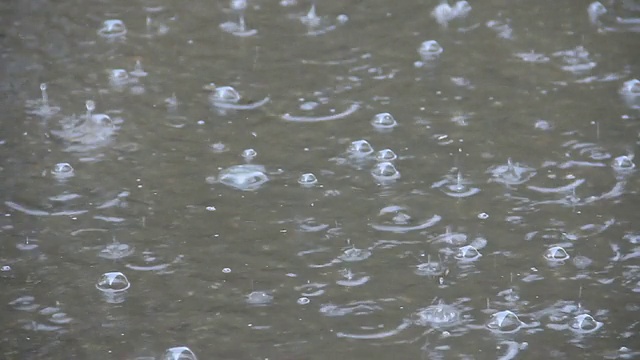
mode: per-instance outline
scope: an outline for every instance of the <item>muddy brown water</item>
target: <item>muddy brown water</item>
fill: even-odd
[[[638,293],[640,289],[638,206],[640,184],[633,157],[639,145],[640,111],[619,94],[624,83],[640,76],[639,7],[637,1],[605,1],[606,12],[594,25],[587,14],[588,1],[472,1],[470,13],[441,27],[430,14],[439,1],[317,1],[318,28],[307,28],[299,19],[310,11],[311,2],[251,0],[244,14],[247,28],[258,32],[245,38],[224,31],[220,24],[238,19],[227,1],[26,1],[8,1],[1,5],[2,118],[0,122],[0,267],[0,359],[161,359],[167,349],[186,345],[200,359],[565,359],[640,358]],[[375,155],[348,154],[350,143],[365,139],[375,151],[390,148],[398,157],[377,177]],[[204,85],[233,86],[243,98],[236,105],[253,109],[229,109],[228,103],[213,103]],[[115,295],[96,288],[104,273],[122,272],[131,287]],[[259,177],[231,178],[241,188],[256,179],[269,180],[250,189],[238,189],[221,181],[227,169],[259,171]],[[444,50],[436,60],[422,61],[417,49],[426,40],[436,40]],[[385,132],[370,123],[379,113],[391,113],[398,125]],[[126,24],[126,35],[98,32],[110,18]],[[60,110],[43,112],[40,84],[45,82],[49,105]],[[297,182],[304,173],[313,173],[319,183],[304,187]],[[87,99],[96,102],[90,121],[85,117]],[[250,160],[241,155],[250,148],[257,154]],[[146,74],[134,71],[137,60]]]

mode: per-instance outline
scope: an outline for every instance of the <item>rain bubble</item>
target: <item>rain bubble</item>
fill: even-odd
[[[303,186],[312,186],[318,183],[318,179],[316,177],[313,173],[306,173],[301,175],[298,179],[298,183]]]
[[[249,191],[255,190],[268,181],[269,179],[265,172],[264,166],[258,165],[246,164],[244,165],[238,165],[230,167],[221,171],[219,175],[219,182],[223,184],[240,190]]]
[[[509,310],[505,310],[493,314],[489,320],[486,325],[488,329],[498,332],[506,333],[510,333],[518,331],[522,327],[524,323],[520,320],[516,314]]]
[[[185,346],[180,346],[178,347],[173,347],[166,350],[163,356],[163,360],[197,360],[196,356],[192,350]]]
[[[617,157],[613,160],[612,167],[616,172],[624,173],[632,171],[635,167],[635,165],[633,161],[633,156],[624,155],[622,156]]]
[[[297,299],[297,303],[300,305],[305,305],[310,303],[310,299],[306,297],[301,297]]]
[[[120,90],[131,81],[129,74],[126,70],[122,69],[112,69],[109,74],[109,82],[111,86],[117,90]]]
[[[96,288],[101,291],[107,293],[116,293],[123,292],[129,289],[131,285],[128,279],[123,273],[119,272],[108,272],[103,274],[96,285]]]
[[[58,179],[66,179],[71,177],[74,176],[74,170],[72,166],[68,163],[57,163],[51,171],[52,174]]]
[[[599,329],[603,324],[595,320],[591,315],[587,314],[581,314],[574,317],[569,323],[569,329],[576,332],[584,333],[588,333],[593,332]]]
[[[224,86],[220,87],[216,87],[210,97],[212,102],[217,103],[230,103],[234,104],[238,102],[241,98],[239,94],[236,89],[230,86]]]
[[[97,32],[97,34],[102,37],[108,39],[113,39],[122,37],[126,35],[127,31],[125,24],[121,20],[117,19],[111,19],[103,21],[103,25]]]
[[[359,158],[365,157],[370,155],[375,151],[368,141],[364,140],[357,140],[352,142],[351,142],[347,150],[347,151],[351,156]]]
[[[459,248],[456,253],[454,257],[456,259],[462,261],[474,261],[480,258],[482,255],[478,250],[477,248],[471,245],[467,245]]]
[[[398,124],[394,117],[389,113],[380,113],[375,115],[371,121],[371,123],[376,130],[381,131],[387,131],[392,129],[398,125]]]
[[[598,24],[599,21],[598,21],[601,16],[607,13],[607,10],[603,4],[598,1],[595,1],[588,6],[587,11],[590,20],[592,24]]]
[[[397,180],[401,177],[400,173],[391,162],[378,162],[371,171],[372,176],[379,182],[385,182]]]
[[[549,261],[556,262],[561,262],[569,259],[570,257],[566,250],[563,247],[559,246],[554,246],[548,249],[547,249],[544,255],[545,259]]]
[[[246,296],[246,302],[251,305],[265,305],[270,304],[273,300],[273,295],[267,292],[263,291],[254,291],[247,295]]]
[[[419,48],[418,51],[419,54],[424,61],[428,61],[437,59],[440,56],[444,49],[442,47],[437,41],[433,40],[429,40],[422,43]]]
[[[397,159],[397,155],[390,149],[385,149],[378,151],[376,154],[376,160],[380,162],[388,162],[393,161]]]
[[[635,109],[640,109],[640,80],[636,79],[633,79],[625,82],[620,90],[620,93],[629,107]]]

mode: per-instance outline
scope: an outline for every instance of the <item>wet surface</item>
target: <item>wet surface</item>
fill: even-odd
[[[2,5],[0,44],[2,60],[0,140],[0,277],[1,359],[283,359],[366,358],[471,359],[554,358],[632,359],[640,357],[637,295],[640,290],[637,159],[640,129],[640,4],[636,1],[575,2],[561,8],[553,1],[504,2],[372,1],[192,1],[187,4],[156,0],[93,2],[28,0]]]

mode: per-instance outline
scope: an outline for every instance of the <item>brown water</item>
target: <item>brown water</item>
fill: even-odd
[[[226,32],[220,24],[239,19],[226,1],[65,1],[27,0],[2,3],[1,63],[0,184],[3,207],[0,228],[0,359],[162,359],[167,349],[186,346],[201,359],[501,359],[639,358],[640,231],[637,214],[640,184],[633,157],[640,140],[640,99],[619,94],[624,83],[640,76],[639,2],[606,1],[607,13],[591,23],[585,1],[473,1],[468,16],[455,18],[444,28],[430,15],[438,1],[317,1],[318,27],[308,28],[300,20],[311,8],[306,0],[286,7],[277,1],[249,0],[245,26],[258,32],[245,38]],[[365,139],[375,151],[390,148],[399,158],[378,166],[375,154],[349,153],[350,143]],[[242,95],[238,103],[214,101],[203,87],[212,82],[218,87],[232,86]],[[422,42],[434,39],[444,50],[436,59],[422,60],[417,50]],[[381,131],[370,123],[378,113],[391,113],[398,126]],[[118,37],[119,23],[100,33],[105,19],[124,22],[127,33]],[[305,187],[297,182],[304,173],[313,173],[319,182]],[[46,83],[48,108],[41,99],[40,83]],[[100,277],[116,271],[111,286]],[[96,103],[88,119],[85,101]],[[249,148],[256,152],[253,158],[241,156]]]

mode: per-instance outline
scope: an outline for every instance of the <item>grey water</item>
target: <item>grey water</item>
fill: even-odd
[[[0,5],[0,106],[0,359],[9,359],[416,359],[640,359],[640,226],[638,222],[640,179],[636,166],[640,140],[640,5],[637,0],[574,1],[561,4],[546,0],[393,1],[283,0],[188,1],[146,0],[84,1],[21,0]]]

